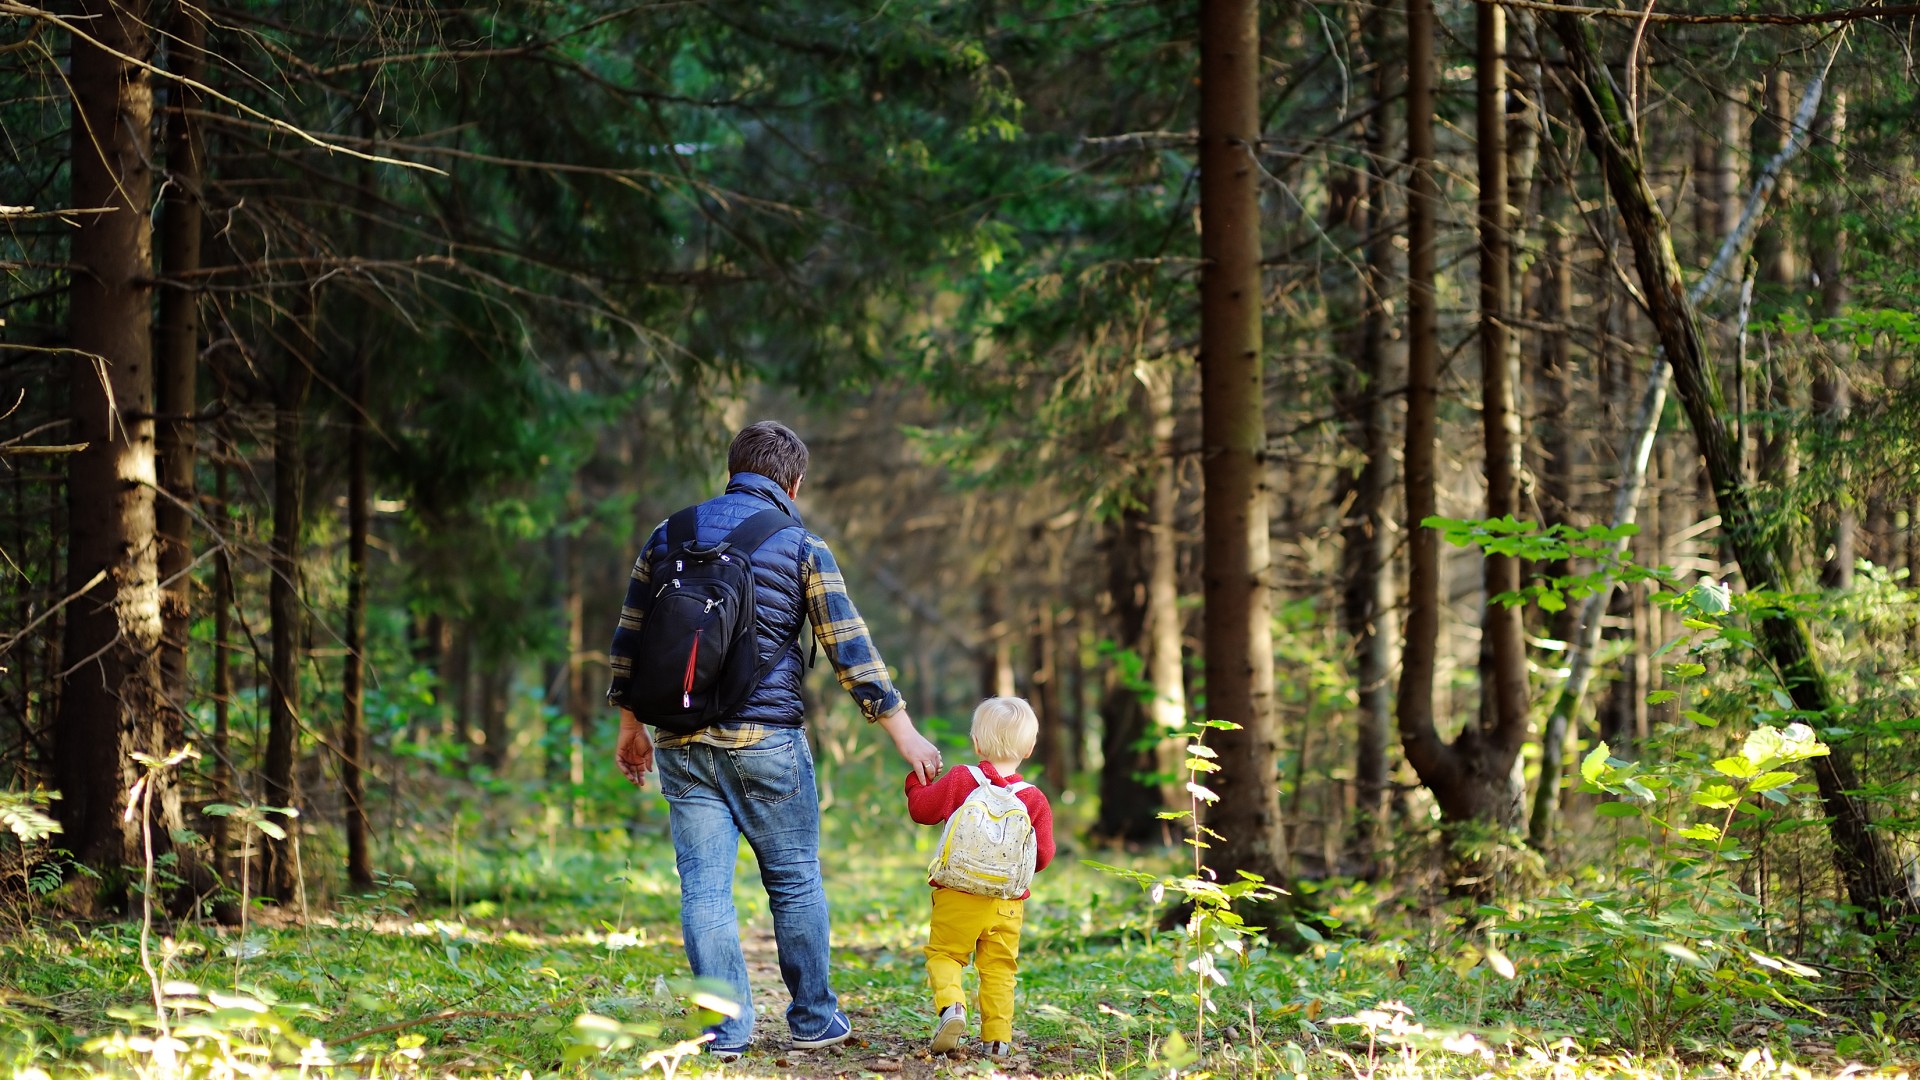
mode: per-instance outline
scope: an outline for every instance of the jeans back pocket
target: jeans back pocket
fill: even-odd
[[[799,789],[798,740],[790,736],[776,735],[755,746],[728,752],[744,792],[748,799],[768,803],[779,803],[791,798]]]
[[[691,746],[656,750],[655,765],[662,794],[672,798],[680,798],[689,793],[700,782],[692,769],[691,755],[696,752],[705,751],[706,747],[696,744]]]

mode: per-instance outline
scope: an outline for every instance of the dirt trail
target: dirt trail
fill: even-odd
[[[961,1075],[1018,1078],[1053,1075],[1073,1071],[1063,1063],[1049,1062],[1030,1052],[1021,1052],[990,1074],[979,1069],[984,1059],[964,1050],[938,1058],[927,1051],[921,1016],[879,1017],[840,986],[842,1005],[853,1021],[854,1035],[846,1044],[822,1051],[789,1050],[785,1014],[790,998],[780,975],[772,927],[756,919],[743,933],[743,947],[757,1016],[755,1037],[746,1056],[727,1068],[727,1075],[757,1077],[898,1076],[914,1080]]]

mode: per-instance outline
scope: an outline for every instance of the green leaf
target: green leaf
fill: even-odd
[[[1732,786],[1724,784],[1710,784],[1695,792],[1690,797],[1690,801],[1696,805],[1711,809],[1726,809],[1740,802],[1741,797]]]
[[[1709,728],[1717,727],[1720,721],[1716,718],[1696,710],[1683,710],[1681,715],[1685,718],[1692,721],[1701,726]]]
[[[1637,804],[1625,802],[1612,801],[1599,804],[1596,811],[1600,816],[1614,818],[1640,817],[1641,809]]]
[[[1744,756],[1718,759],[1712,763],[1713,767],[1720,772],[1735,779],[1746,780],[1758,774],[1759,770],[1755,763]]]
[[[1680,835],[1685,838],[1710,842],[1718,841],[1722,834],[1718,827],[1709,823],[1699,823],[1680,830]]]
[[[1658,705],[1667,703],[1678,697],[1677,692],[1669,690],[1660,690],[1649,693],[1646,698],[1647,705]]]
[[[1605,772],[1610,751],[1608,744],[1602,740],[1583,760],[1581,766],[1581,775],[1588,783],[1597,785]]]
[[[1538,605],[1543,611],[1552,612],[1559,612],[1565,610],[1566,604],[1561,594],[1556,591],[1547,591],[1540,594],[1538,598]]]
[[[1674,665],[1671,669],[1671,674],[1680,678],[1696,677],[1705,673],[1706,669],[1703,664],[1689,662]]]
[[[1797,778],[1795,774],[1783,771],[1772,771],[1760,775],[1747,784],[1746,789],[1749,793],[1765,792],[1793,783]]]

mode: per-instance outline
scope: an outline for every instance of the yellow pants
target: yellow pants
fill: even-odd
[[[1024,921],[1024,901],[980,896],[945,888],[935,888],[928,943],[924,948],[936,1014],[950,1005],[964,1002],[961,975],[971,956],[978,972],[980,991],[981,1040],[1012,1042],[1012,1023],[1021,929]]]

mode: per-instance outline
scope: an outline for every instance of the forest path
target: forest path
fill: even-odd
[[[853,1037],[839,1047],[810,1051],[789,1049],[785,1013],[791,999],[780,975],[777,951],[770,921],[764,914],[746,925],[742,942],[756,1014],[756,1033],[747,1055],[726,1069],[728,1075],[763,1077],[808,1077],[894,1075],[920,1080],[924,1078],[983,1075],[981,1057],[967,1047],[942,1057],[926,1050],[931,1018],[916,1012],[906,1014],[891,1006],[863,1005],[859,992],[836,981],[835,989],[854,1026]],[[1042,1054],[1024,1050],[987,1076],[1016,1078],[1033,1077],[1071,1072],[1070,1058],[1057,1063],[1044,1060]]]

